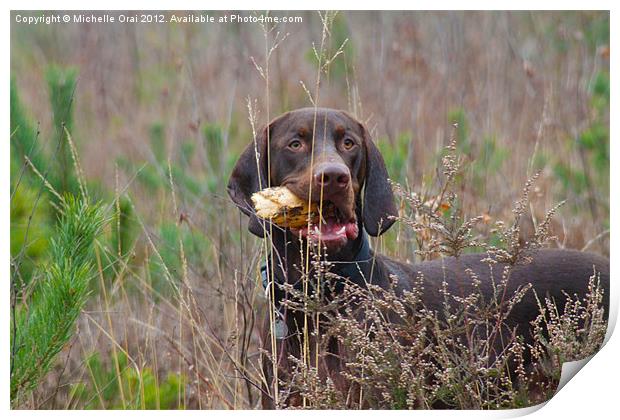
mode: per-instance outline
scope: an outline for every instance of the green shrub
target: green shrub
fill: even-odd
[[[36,287],[32,296],[15,310],[11,340],[11,401],[16,402],[22,394],[35,388],[50,369],[57,355],[72,336],[75,326],[75,322],[87,300],[89,278],[93,273],[92,253],[94,242],[102,230],[105,221],[102,207],[98,205],[89,205],[84,198],[76,199],[66,194],[61,211],[60,220],[50,241],[50,261],[42,271],[44,277]]]
[[[91,409],[171,409],[184,408],[179,399],[183,394],[186,381],[183,376],[170,372],[161,383],[150,368],[144,368],[139,371],[133,366],[128,363],[127,356],[123,353],[119,353],[118,360],[118,366],[112,366],[106,369],[98,353],[94,353],[85,360],[86,367],[90,377],[88,381],[73,385],[71,392],[72,400],[77,401],[76,408]]]
[[[378,142],[378,146],[382,154],[391,179],[400,183],[405,181],[407,176],[408,162],[411,139],[412,137],[410,133],[403,133],[397,137],[395,143],[391,144],[387,139]]]
[[[457,108],[452,110],[448,114],[448,122],[453,125],[456,124],[456,140],[459,154],[470,155],[472,151],[472,146],[469,134],[469,126],[465,110],[462,108]]]
[[[171,282],[180,282],[182,277],[183,256],[190,266],[198,270],[203,270],[208,262],[208,258],[210,242],[202,233],[193,231],[190,227],[170,222],[164,222],[159,228],[159,236],[157,244],[159,256],[151,255],[149,262],[151,285],[154,290],[164,295],[169,295],[175,287]],[[181,242],[183,246],[183,254],[181,250]],[[168,273],[173,277],[170,279]]]
[[[18,174],[18,170],[24,163],[24,157],[28,156],[31,161],[40,171],[44,171],[47,165],[43,152],[37,143],[38,137],[38,130],[31,120],[24,109],[20,100],[15,80],[11,78],[10,87],[10,124],[11,146],[11,179],[13,180]]]
[[[14,278],[14,287],[18,291],[30,283],[35,271],[35,267],[42,262],[48,250],[49,239],[52,231],[49,203],[49,197],[44,192],[37,202],[40,190],[24,182],[12,194],[10,209],[10,238],[11,260],[11,274]]]
[[[579,196],[586,194],[589,201],[590,211],[595,215],[599,206],[606,215],[609,209],[610,149],[609,116],[610,87],[609,74],[601,71],[596,77],[591,87],[590,110],[590,124],[586,127],[574,138],[568,139],[571,148],[578,156],[577,164],[566,163],[557,158],[553,167],[554,175],[561,185],[563,196]],[[575,199],[572,207],[575,212],[580,211],[580,200]],[[608,227],[609,221],[607,216],[602,224]],[[596,191],[608,192],[597,195]]]
[[[165,142],[165,129],[163,123],[157,122],[152,124],[149,130],[149,134],[151,145],[152,150],[156,160],[161,163],[161,162],[165,162],[166,153]]]
[[[50,176],[54,188],[61,193],[67,192],[78,193],[78,185],[70,149],[63,126],[70,132],[73,132],[73,102],[77,79],[77,70],[73,68],[66,69],[55,66],[52,66],[46,70],[46,78],[48,85],[50,102],[53,115],[53,122],[56,133],[54,144],[59,142],[58,155],[51,161],[56,163],[55,171]]]
[[[59,148],[53,149],[52,154],[42,148],[38,130],[21,102],[15,80],[11,78],[10,89],[11,176],[11,256],[16,282],[15,286],[19,289],[29,283],[34,271],[34,267],[42,263],[47,249],[47,245],[54,219],[58,216],[55,207],[62,204],[57,202],[56,197],[45,190],[41,178],[29,167],[25,166],[26,156],[38,172],[44,176],[51,187],[60,194],[67,192],[77,194],[79,189],[73,161],[63,124],[69,129],[73,126],[72,100],[77,80],[77,71],[73,69],[64,69],[53,66],[46,70],[50,104],[53,115],[53,122],[57,131],[55,141],[47,142]]]
[[[209,165],[214,174],[218,174],[222,167],[222,161],[224,144],[222,128],[216,124],[207,123],[204,127],[203,132],[203,137]]]
[[[120,197],[117,204],[112,221],[113,225],[112,230],[112,238],[111,242],[115,250],[120,257],[124,257],[132,250],[137,234],[136,230],[137,226],[133,220],[133,207],[130,200],[125,197]]]
[[[326,60],[331,58],[338,50],[342,48],[342,54],[329,64],[329,77],[341,82],[344,84],[346,77],[350,74],[352,67],[351,63],[355,63],[355,53],[347,21],[343,14],[337,13],[325,14],[330,30],[328,36],[328,43],[325,47],[324,56],[321,60],[321,64],[325,65]],[[306,59],[315,66],[319,64],[314,50],[311,47],[306,54]],[[317,51],[320,45],[316,45]]]
[[[56,66],[52,66],[47,69],[45,74],[48,85],[50,101],[53,113],[53,119],[54,127],[59,128],[63,125],[71,132],[73,129],[73,121],[72,104],[77,81],[77,69],[73,68],[63,68]]]
[[[499,172],[504,162],[509,155],[508,150],[497,143],[495,136],[490,136],[485,138],[480,146],[476,155],[476,159],[472,163],[470,169],[472,171],[474,187],[478,193],[485,194],[490,179]]]

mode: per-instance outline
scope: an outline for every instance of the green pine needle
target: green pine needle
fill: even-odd
[[[15,330],[12,335],[11,382],[11,398],[12,402],[25,392],[32,390],[49,371],[56,357],[69,340],[74,332],[76,321],[87,299],[89,292],[87,287],[94,268],[92,260],[94,243],[106,222],[103,207],[99,205],[89,205],[86,198],[76,198],[67,194],[63,200],[62,211],[59,223],[50,242],[51,256],[49,264],[45,269],[43,279],[28,302],[18,308],[15,314]]]

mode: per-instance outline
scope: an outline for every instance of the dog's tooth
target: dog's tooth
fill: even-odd
[[[341,226],[343,227],[339,229],[336,233],[339,235],[343,234],[344,233],[345,233],[346,228],[345,226]]]

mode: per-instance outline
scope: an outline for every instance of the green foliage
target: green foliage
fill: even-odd
[[[577,50],[585,46],[594,54],[599,46],[608,46],[610,38],[610,30],[609,11],[604,12],[584,12],[578,15],[570,12],[564,12],[555,19],[550,20],[547,24],[543,39],[548,41],[556,51],[562,54],[567,54],[571,51]],[[566,28],[580,28],[573,31]]]
[[[125,197],[120,197],[117,204],[112,221],[113,225],[112,234],[112,243],[115,249],[121,257],[126,256],[132,249],[137,236],[136,225],[133,221],[133,208],[130,200]]]
[[[43,193],[38,201],[39,188],[34,188],[24,181],[12,194],[10,209],[10,244],[12,265],[17,264],[11,267],[11,274],[14,278],[14,286],[18,291],[30,283],[35,271],[35,267],[43,260],[46,255],[52,230],[48,195]]]
[[[325,53],[326,56],[321,58],[321,64],[324,65],[326,60],[332,57],[338,50],[342,48],[342,54],[329,64],[329,73],[330,77],[336,80],[345,81],[347,75],[351,70],[351,63],[355,63],[355,53],[347,21],[343,14],[338,13],[332,16],[329,26],[329,35]],[[319,63],[314,50],[311,47],[306,54],[306,59],[316,67]]]
[[[45,256],[47,245],[54,219],[57,215],[53,206],[49,205],[50,200],[57,205],[55,197],[43,189],[42,181],[29,167],[25,167],[26,156],[40,173],[45,175],[52,188],[59,193],[68,192],[76,194],[79,189],[71,155],[62,123],[71,128],[73,117],[71,104],[77,76],[77,70],[73,69],[64,70],[58,67],[52,66],[46,70],[50,103],[57,131],[56,141],[49,142],[55,145],[60,142],[58,151],[51,156],[41,147],[38,130],[21,102],[15,80],[11,78],[10,89],[11,173],[11,255],[12,261],[18,265],[13,268],[18,289],[28,284],[34,272],[34,267],[41,263]],[[17,258],[21,252],[24,256]]]
[[[591,87],[590,112],[590,124],[569,143],[578,154],[581,167],[563,161],[557,160],[553,166],[554,174],[563,187],[562,195],[574,194],[578,195],[587,191],[592,194],[593,185],[597,185],[599,191],[609,191],[610,173],[610,144],[609,121],[610,81],[608,72],[600,72],[596,77]],[[609,195],[605,194],[597,198],[597,204],[602,205],[607,215],[609,203]],[[608,224],[608,220],[604,220],[603,225]]]
[[[592,87],[592,94],[590,102],[592,119],[591,125],[582,132],[578,139],[578,145],[586,150],[591,154],[592,162],[597,172],[602,178],[609,179],[609,163],[610,159],[609,142],[609,123],[610,89],[610,78],[608,72],[599,72],[596,77]]]
[[[471,163],[468,168],[471,176],[472,185],[477,193],[486,194],[486,190],[489,184],[489,179],[500,171],[503,164],[509,155],[508,148],[502,147],[494,135],[489,135],[483,139],[481,143],[476,142],[471,138],[469,130],[469,125],[466,113],[463,108],[457,108],[452,110],[448,114],[448,119],[449,123],[455,126],[455,133],[457,148],[457,152],[468,157]]]
[[[79,191],[70,150],[64,130],[63,125],[71,132],[73,124],[73,111],[72,106],[73,96],[77,80],[77,69],[63,69],[59,67],[53,66],[46,70],[50,104],[53,115],[53,123],[56,130],[52,144],[59,144],[57,154],[54,149],[53,156],[47,156],[45,152],[38,144],[38,132],[21,104],[15,81],[11,80],[10,97],[11,125],[11,175],[13,179],[18,174],[17,169],[23,165],[25,155],[29,158],[38,171],[47,175],[48,180],[55,190],[61,193],[68,192],[75,194]],[[36,178],[37,183],[41,182]]]
[[[152,150],[155,162],[141,165],[139,167],[132,162],[122,157],[117,158],[117,164],[128,173],[137,172],[137,179],[141,184],[152,192],[155,192],[161,189],[167,189],[170,185],[168,177],[168,154],[166,149],[165,126],[159,122],[154,122],[149,129],[149,136]],[[181,180],[181,187],[186,188],[197,195],[200,191],[200,186],[189,177],[182,168],[186,167],[189,160],[188,156],[192,151],[188,149],[187,144],[182,145],[181,158],[170,162],[172,173]]]
[[[203,133],[203,140],[207,156],[208,164],[206,178],[207,191],[211,193],[223,193],[226,181],[236,161],[238,155],[229,151],[225,144],[224,131],[220,125],[213,123],[208,123],[204,126]]]
[[[578,145],[590,153],[590,161],[597,174],[607,174],[609,167],[610,156],[609,147],[609,131],[608,127],[603,125],[600,121],[594,121],[592,125],[582,132],[577,139]]]
[[[157,122],[152,124],[149,130],[149,134],[151,145],[152,150],[155,157],[158,162],[164,162],[166,158],[165,141],[165,131],[163,123]]]
[[[208,162],[212,171],[217,174],[222,169],[223,143],[223,133],[221,127],[216,124],[206,123],[203,130],[203,135]]]
[[[578,169],[574,168],[568,164],[561,162],[557,162],[553,168],[554,175],[561,183],[566,194],[569,190],[570,191],[576,194],[581,194],[584,190],[586,188],[587,182],[584,172]]]
[[[470,169],[472,172],[473,183],[477,192],[485,193],[489,182],[490,177],[496,175],[500,170],[504,161],[508,156],[508,150],[498,145],[495,137],[491,136],[484,139],[477,153],[476,158],[471,164]]]
[[[469,136],[469,126],[464,108],[457,108],[452,110],[448,114],[448,121],[449,123],[457,126],[456,131],[457,151],[461,154],[469,155],[472,151],[472,147],[471,142]]]
[[[207,124],[204,129],[204,143],[207,154],[208,167],[206,172],[188,170],[196,148],[196,142],[190,139],[182,143],[177,158],[169,162],[165,148],[165,130],[162,123],[153,123],[150,130],[151,145],[155,162],[137,165],[122,156],[117,159],[118,166],[131,175],[137,172],[137,180],[151,192],[170,189],[169,173],[171,172],[176,187],[184,192],[201,198],[207,190],[211,192],[221,191],[227,173],[234,163],[229,163],[231,157],[224,153],[222,129],[216,124]],[[170,163],[170,170],[167,168]]]
[[[130,199],[122,195],[114,204],[114,208],[110,223],[111,228],[105,238],[107,243],[106,252],[102,253],[101,257],[103,261],[103,271],[105,279],[117,279],[126,269],[126,265],[131,266],[132,258],[138,235],[138,225],[135,220],[133,206]],[[100,286],[99,280],[94,278],[91,286],[94,290],[98,290]]]
[[[409,150],[412,137],[410,133],[403,133],[397,137],[393,145],[386,139],[378,142],[378,147],[382,154],[391,179],[399,183],[404,182],[407,176]]]
[[[399,386],[395,386],[392,392],[393,405],[391,409],[404,410],[408,408],[407,401],[408,396],[407,395],[407,390],[403,387]]]
[[[159,228],[159,236],[158,251],[161,257],[153,255],[150,260],[150,276],[153,289],[165,295],[169,294],[173,285],[170,281],[176,282],[182,280],[183,255],[186,259],[189,265],[199,269],[204,266],[210,245],[208,238],[201,233],[192,231],[189,227],[169,222],[164,222]],[[183,245],[183,254],[181,251],[181,242]],[[171,275],[171,279],[167,276],[167,272]]]
[[[539,151],[534,155],[532,164],[535,171],[540,171],[545,167],[546,167],[550,160],[550,158],[546,153]]]
[[[11,177],[12,179],[17,175],[18,169],[23,165],[25,156],[28,156],[31,161],[40,171],[44,171],[47,165],[42,151],[37,143],[38,135],[38,130],[25,111],[20,100],[15,80],[11,78],[10,87],[10,122],[11,144]]]
[[[194,142],[189,140],[182,143],[181,146],[179,164],[184,168],[188,168],[191,162],[192,157],[194,154],[196,146]]]
[[[601,45],[609,45],[610,35],[610,29],[609,10],[605,13],[603,13],[596,18],[588,19],[586,26],[585,24],[584,36],[590,48],[594,51]]]
[[[592,89],[593,90],[592,103],[593,107],[599,112],[604,111],[608,107],[610,99],[610,80],[608,72],[599,72],[596,77]]]
[[[182,394],[186,381],[182,375],[170,373],[163,382],[159,382],[157,377],[150,368],[144,368],[140,371],[128,364],[127,357],[123,352],[118,355],[118,366],[112,366],[106,369],[98,353],[93,353],[85,362],[91,380],[74,385],[71,392],[73,400],[79,401],[78,408],[91,409],[170,409],[185,408],[179,402],[179,398]]]
[[[171,165],[171,170],[172,176],[177,187],[181,188],[185,192],[189,192],[189,193],[199,197],[203,194],[204,190],[203,183],[193,177],[184,169],[177,165]]]
[[[64,124],[71,133],[73,128],[73,118],[72,107],[73,97],[77,81],[77,69],[73,68],[63,68],[56,66],[52,66],[47,69],[45,74],[48,85],[50,101],[53,113],[53,119],[54,127],[59,128]]]
[[[87,285],[93,270],[92,255],[94,242],[102,230],[105,221],[103,209],[100,205],[89,205],[85,198],[76,199],[66,194],[61,211],[60,220],[50,241],[50,261],[42,271],[43,278],[28,301],[18,307],[13,315],[15,325],[11,339],[11,401],[15,402],[22,394],[35,388],[51,367],[57,355],[72,336],[75,326],[75,322],[85,303],[88,295]]]
[[[55,189],[60,193],[69,192],[75,194],[78,192],[78,185],[70,149],[63,126],[70,132],[73,132],[73,101],[77,80],[77,70],[73,68],[66,69],[55,66],[51,66],[46,71],[46,78],[48,85],[50,102],[53,115],[53,123],[57,133],[56,138],[59,143],[58,156],[53,160],[57,166],[52,174],[50,174],[50,178]]]
[[[118,167],[129,175],[132,176],[136,175],[137,181],[149,192],[156,192],[163,185],[163,181],[152,164],[143,164],[139,166],[127,158],[121,156],[116,159],[116,163]]]

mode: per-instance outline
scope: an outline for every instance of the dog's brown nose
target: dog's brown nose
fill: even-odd
[[[348,168],[346,165],[339,163],[324,163],[317,165],[314,171],[314,188],[320,191],[322,189],[324,193],[328,195],[344,191],[349,186],[350,180],[350,173]]]

